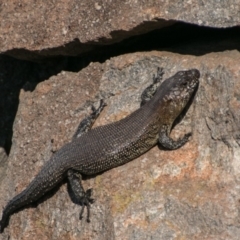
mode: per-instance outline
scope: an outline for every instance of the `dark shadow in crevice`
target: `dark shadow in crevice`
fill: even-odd
[[[95,50],[87,53],[83,53],[80,57],[69,57],[68,60],[67,71],[79,71],[85,63],[87,65],[90,62],[105,62],[107,59],[124,54],[129,53],[148,51],[156,50],[161,51],[167,51],[182,54],[199,56],[213,52],[220,52],[228,50],[233,50],[235,49],[240,51],[240,27],[235,27],[223,29],[204,27],[200,27],[195,25],[182,23],[176,23],[174,25],[150,32],[139,36],[131,37],[118,43],[107,46],[96,46]]]
[[[47,58],[58,56],[81,56],[85,53],[87,56],[91,52],[95,52],[97,48],[101,50],[105,45],[108,52],[108,46],[118,46],[119,43],[123,42],[132,37],[137,38],[137,37],[150,32],[156,29],[167,27],[172,25],[177,22],[173,20],[156,19],[152,21],[144,21],[138,25],[129,30],[115,30],[109,33],[107,37],[100,37],[94,40],[90,40],[86,42],[82,43],[79,38],[74,38],[71,42],[65,43],[62,45],[54,47],[31,51],[25,48],[16,48],[5,51],[5,55],[11,56],[20,59],[25,59],[38,62],[43,60]],[[119,49],[121,53],[125,50],[120,47]]]
[[[38,83],[43,81],[58,73],[63,70],[66,62],[66,58],[60,57],[55,58],[50,60],[48,59],[43,63],[38,63],[27,61],[20,60],[4,55],[0,55],[0,147],[3,147],[8,155],[11,149],[12,141],[12,136],[13,132],[12,130],[14,121],[17,111],[19,102],[19,98],[20,90],[23,89],[26,91],[33,91]]]

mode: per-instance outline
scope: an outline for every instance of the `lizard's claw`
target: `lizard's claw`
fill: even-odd
[[[186,143],[187,141],[188,143],[189,139],[192,135],[192,133],[190,132],[186,134],[185,134],[183,138],[182,137],[182,141]]]
[[[84,217],[82,216],[84,211],[84,208],[87,207],[87,222],[90,222],[90,203],[91,205],[94,201],[94,200],[92,197],[91,199],[92,189],[88,189],[85,194],[86,195],[82,197],[80,202],[82,206],[81,211],[79,217],[80,220]]]

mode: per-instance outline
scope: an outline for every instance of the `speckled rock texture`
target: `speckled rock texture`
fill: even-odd
[[[70,141],[81,119],[91,112],[90,105],[98,103],[99,99],[104,98],[108,105],[101,114],[94,127],[116,121],[126,116],[139,107],[140,95],[144,88],[150,84],[158,66],[164,67],[166,79],[179,70],[197,68],[201,73],[200,85],[192,105],[181,122],[172,130],[171,137],[176,138],[191,130],[193,134],[190,141],[180,149],[172,151],[164,151],[156,147],[132,162],[84,180],[83,184],[85,188],[93,188],[93,195],[96,200],[91,209],[91,223],[79,219],[80,206],[74,204],[69,196],[67,182],[60,185],[58,189],[33,206],[26,208],[12,216],[9,224],[0,238],[13,240],[48,239],[94,239],[98,240],[129,239],[152,239],[156,240],[185,239],[214,240],[239,239],[240,233],[240,202],[240,94],[240,55],[238,51],[228,51],[200,56],[181,55],[172,53],[152,51],[152,52],[129,54],[110,59],[103,63],[93,63],[78,73],[64,71],[38,84],[33,91],[21,90],[18,110],[14,124],[13,144],[5,170],[5,175],[0,184],[0,210],[6,205],[7,201],[25,188],[53,153],[66,143]]]
[[[215,0],[203,1],[196,0],[182,1],[175,0],[169,1],[160,0],[156,1],[134,0],[124,1],[120,0],[108,1],[99,0],[69,1],[39,1],[27,0],[23,1],[13,0],[11,1],[1,1],[0,6],[0,52],[7,52],[7,54],[23,59],[37,59],[41,56],[46,57],[59,55],[72,56],[94,49],[98,46],[103,45],[107,45],[118,42],[131,36],[134,36],[167,26],[179,21],[200,25],[212,27],[230,27],[239,25],[240,17],[240,0],[229,0],[219,1]]]

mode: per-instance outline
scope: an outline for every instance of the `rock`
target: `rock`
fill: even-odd
[[[0,55],[0,147],[4,147],[8,155],[11,148],[12,142],[12,136],[13,132],[12,128],[18,107],[20,90],[24,87],[24,91],[32,91],[36,87],[37,83],[49,78],[50,76],[55,75],[61,71],[66,64],[66,59],[53,58],[51,61],[47,60],[40,64],[33,62],[23,61],[4,55]]]
[[[107,45],[121,41],[127,38],[145,33],[150,31],[168,26],[178,21],[212,27],[225,28],[239,25],[240,18],[239,13],[239,1],[230,0],[228,1],[199,1],[195,0],[185,1],[147,1],[139,0],[123,1],[119,0],[111,1],[97,1],[93,0],[77,1],[65,1],[51,2],[43,1],[35,3],[29,0],[22,2],[14,1],[1,3],[0,8],[0,49],[7,54],[22,59],[38,59],[42,57],[47,57],[63,55],[66,56],[74,56],[96,49],[100,46]]]
[[[240,190],[239,186],[240,176],[239,165],[240,149],[239,145],[240,107],[239,67],[240,55],[238,51],[227,51],[219,53],[212,53],[201,56],[182,55],[166,52],[148,52],[123,55],[109,60],[103,63],[93,63],[78,73],[63,72],[37,85],[33,92],[21,90],[20,103],[14,124],[13,143],[5,176],[0,183],[0,205],[2,209],[10,199],[26,187],[53,153],[70,140],[79,123],[90,111],[91,104],[98,104],[99,99],[104,98],[108,105],[101,114],[94,127],[116,121],[126,116],[139,107],[140,95],[144,88],[150,84],[158,66],[164,67],[166,78],[183,69],[197,68],[201,73],[200,85],[196,96],[185,117],[173,130],[171,136],[176,138],[190,131],[194,134],[191,139],[184,147],[174,151],[164,151],[156,147],[132,162],[84,180],[84,189],[93,188],[93,195],[96,200],[91,206],[91,223],[79,219],[80,206],[74,204],[69,196],[67,184],[63,183],[58,189],[30,208],[25,208],[12,216],[8,225],[0,239],[32,239],[165,239],[239,239],[239,206]]]

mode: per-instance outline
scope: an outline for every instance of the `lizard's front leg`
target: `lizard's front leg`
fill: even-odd
[[[160,130],[159,133],[159,143],[165,148],[171,150],[177,149],[184,145],[185,143],[189,141],[189,137],[193,134],[189,133],[185,134],[184,137],[177,140],[173,140],[169,135],[170,131],[169,127],[167,125],[163,125]]]
[[[95,200],[91,198],[92,189],[89,189],[85,192],[83,187],[81,183],[82,179],[82,177],[80,173],[71,169],[69,170],[68,170],[67,174],[70,186],[77,201],[79,203],[82,205],[81,211],[79,217],[79,219],[82,219],[83,211],[84,213],[84,208],[87,207],[87,222],[90,222],[90,203],[91,205],[94,201]]]
[[[158,67],[157,72],[157,73],[156,77],[154,73],[153,78],[153,83],[144,90],[141,96],[141,106],[142,106],[151,99],[154,95],[156,91],[162,80],[162,78],[164,74],[163,68]]]
[[[89,131],[103,109],[106,105],[106,103],[101,98],[99,107],[96,109],[93,105],[92,108],[92,113],[87,117],[81,121],[77,129],[77,130],[73,136],[73,139],[80,137],[83,134]]]

